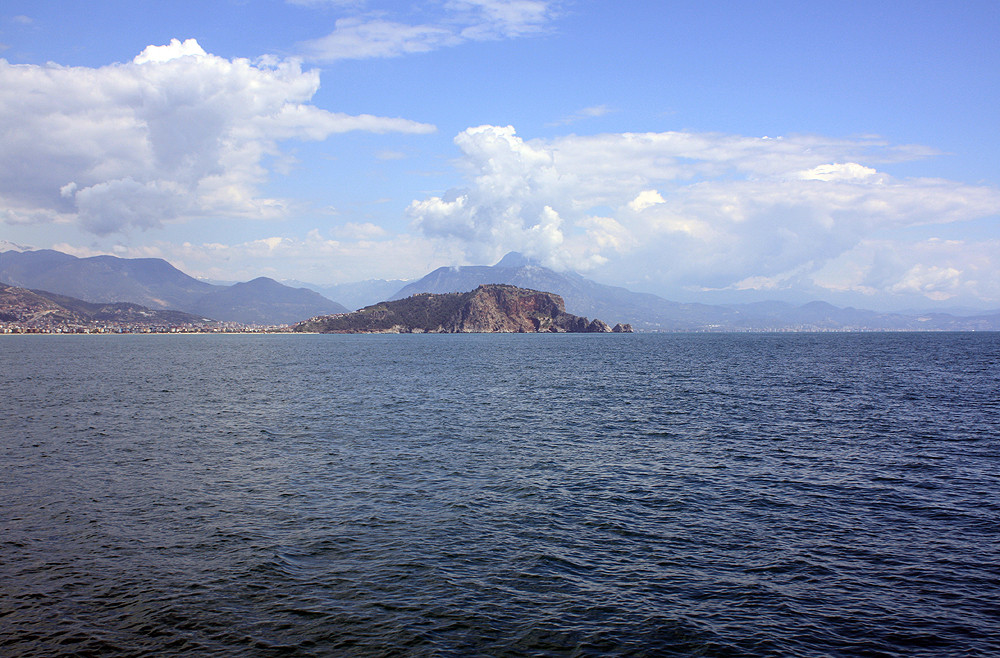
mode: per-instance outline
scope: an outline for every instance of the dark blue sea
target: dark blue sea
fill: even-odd
[[[988,656],[1000,654],[1000,333],[909,334],[42,336],[0,337],[0,656],[604,656]]]

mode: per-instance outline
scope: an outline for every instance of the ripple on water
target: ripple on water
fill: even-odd
[[[1000,336],[983,335],[247,336],[156,337],[5,339],[0,359],[6,399],[0,421],[0,579],[0,653],[7,655],[711,655],[989,655],[998,653],[1000,487],[997,464]]]

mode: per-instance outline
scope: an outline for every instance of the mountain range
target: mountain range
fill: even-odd
[[[564,298],[567,312],[592,317],[596,316],[611,322],[628,322],[640,331],[762,331],[785,330],[810,331],[835,330],[1000,330],[1000,310],[967,317],[959,317],[944,313],[913,314],[887,313],[851,308],[842,308],[818,301],[797,305],[784,302],[762,302],[749,304],[717,305],[673,302],[648,293],[636,293],[623,288],[598,283],[572,272],[558,273],[516,253],[510,253],[494,266],[441,267],[398,291],[393,300],[422,292],[440,293],[466,291],[484,283],[503,283],[555,293]]]
[[[265,277],[229,286],[213,285],[188,276],[161,258],[128,259],[111,256],[78,257],[52,250],[16,251],[10,250],[0,253],[0,281],[17,287],[46,291],[96,303],[130,302],[159,310],[177,310],[221,321],[248,324],[288,324],[317,315],[344,312],[348,309],[311,290],[287,286]]]
[[[375,303],[387,300],[409,282],[405,280],[370,279],[362,281],[338,284],[320,285],[294,280],[285,280],[281,282],[289,286],[306,288],[315,291],[327,298],[336,301],[351,310],[357,310]]]
[[[375,280],[331,286],[320,286],[296,282],[294,288],[265,277],[230,285],[216,285],[190,277],[160,258],[127,259],[110,256],[80,258],[53,250],[15,251],[0,252],[0,281],[11,285],[67,295],[91,302],[130,302],[156,309],[174,309],[217,320],[254,324],[291,324],[316,316],[343,313],[382,301],[404,299],[414,294],[467,292],[485,284],[506,284],[562,296],[567,313],[604,319],[610,323],[630,323],[637,331],[747,331],[940,330],[965,331],[1000,330],[1000,310],[962,316],[946,313],[888,313],[836,306],[819,301],[799,305],[783,302],[719,305],[674,302],[654,295],[602,284],[572,272],[557,272],[517,253],[510,253],[493,266],[440,267],[415,282]],[[320,293],[344,296],[334,301]]]
[[[103,303],[88,302],[63,295],[42,291],[25,289],[0,283],[0,322],[16,323],[24,327],[47,328],[69,325],[90,326],[97,324],[156,326],[206,325],[206,318],[174,310],[153,310],[137,304],[125,302]]]

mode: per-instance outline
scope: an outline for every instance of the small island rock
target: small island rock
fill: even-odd
[[[586,331],[589,333],[608,333],[612,332],[611,327],[606,323],[598,319],[594,319],[588,326]]]

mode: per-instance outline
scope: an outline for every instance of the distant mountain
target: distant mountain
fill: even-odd
[[[845,327],[864,327],[877,326],[887,329],[904,329],[913,318],[895,314],[882,314],[872,311],[849,308],[840,308],[825,302],[814,301],[802,305],[798,305],[782,302],[766,302],[726,305],[743,316],[745,322],[752,324],[771,324],[801,326],[806,326],[816,329],[839,329]]]
[[[197,313],[247,324],[289,324],[320,315],[349,312],[347,308],[326,298],[314,291],[303,288],[291,288],[264,276],[248,282],[239,283],[213,291],[200,297],[191,307]]]
[[[110,256],[100,256],[81,258],[53,250],[0,253],[0,280],[17,286],[54,292],[93,302],[110,302],[127,301],[158,309],[188,309],[200,297],[217,288],[187,275],[163,260],[154,258],[126,259]]]
[[[166,310],[154,310],[137,304],[121,302],[113,303],[96,303],[38,290],[30,290],[0,283],[0,322],[15,322],[26,327],[51,327],[65,325],[90,326],[104,324],[155,326],[201,325],[213,323],[210,319],[178,311]]]
[[[404,280],[393,280],[371,279],[364,281],[344,284],[320,285],[292,280],[282,282],[286,285],[307,288],[317,292],[329,299],[336,300],[349,309],[358,309],[388,299],[408,282]]]
[[[347,309],[316,293],[288,287],[269,279],[253,285],[219,286],[200,281],[182,272],[164,260],[153,258],[127,259],[110,256],[80,258],[53,250],[7,251],[0,253],[0,281],[24,288],[44,290],[92,302],[131,302],[155,309],[175,309],[224,321],[267,324],[280,324]],[[301,313],[294,317],[289,316],[293,312]]]
[[[878,330],[919,331],[1000,331],[1000,310],[967,315],[955,315],[947,313],[903,312],[886,313],[849,307],[841,308],[824,302],[814,301],[800,306],[783,302],[764,302],[729,306],[744,316],[747,326],[783,328],[803,330]]]
[[[505,283],[521,287],[552,292],[564,298],[567,312],[592,317],[601,317],[610,322],[628,322],[643,330],[693,330],[724,323],[730,324],[739,317],[739,312],[719,306],[672,302],[650,294],[633,292],[624,288],[600,284],[575,273],[559,273],[544,267],[520,254],[511,252],[494,266],[442,267],[399,290],[392,298],[399,299],[420,292],[444,293],[470,290],[479,285],[490,283]]]
[[[612,322],[630,323],[641,331],[751,331],[786,330],[809,331],[836,330],[1000,330],[1000,311],[965,317],[942,314],[907,315],[837,307],[820,301],[796,305],[781,302],[763,302],[754,304],[718,305],[673,302],[651,294],[633,292],[623,288],[597,283],[572,272],[560,273],[544,267],[520,254],[510,253],[494,266],[441,267],[399,290],[391,299],[401,299],[417,293],[440,293],[468,291],[482,284],[499,283],[552,292],[563,297],[568,312],[591,317],[597,316]]]
[[[720,305],[675,302],[653,295],[597,283],[573,272],[559,273],[517,253],[508,254],[494,266],[441,267],[413,283],[378,280],[324,287],[314,286],[292,287],[266,278],[225,286],[196,280],[161,259],[126,259],[109,256],[82,258],[52,250],[9,250],[0,252],[0,282],[27,289],[44,290],[94,303],[129,302],[153,309],[173,309],[224,321],[258,324],[288,324],[318,316],[343,312],[386,299],[397,300],[419,293],[467,292],[485,284],[504,284],[561,295],[568,313],[589,317],[599,317],[613,323],[629,323],[639,331],[906,330],[1000,331],[1000,311],[950,313],[882,313],[863,309],[841,308],[819,301],[801,305],[778,302]],[[349,303],[344,307],[317,291],[339,291]]]
[[[613,330],[604,322],[566,313],[563,301],[558,295],[501,284],[481,285],[470,292],[437,294],[426,293],[370,306],[352,313],[316,318],[295,325],[293,331],[331,333],[588,333],[631,332],[631,328],[619,325]]]

